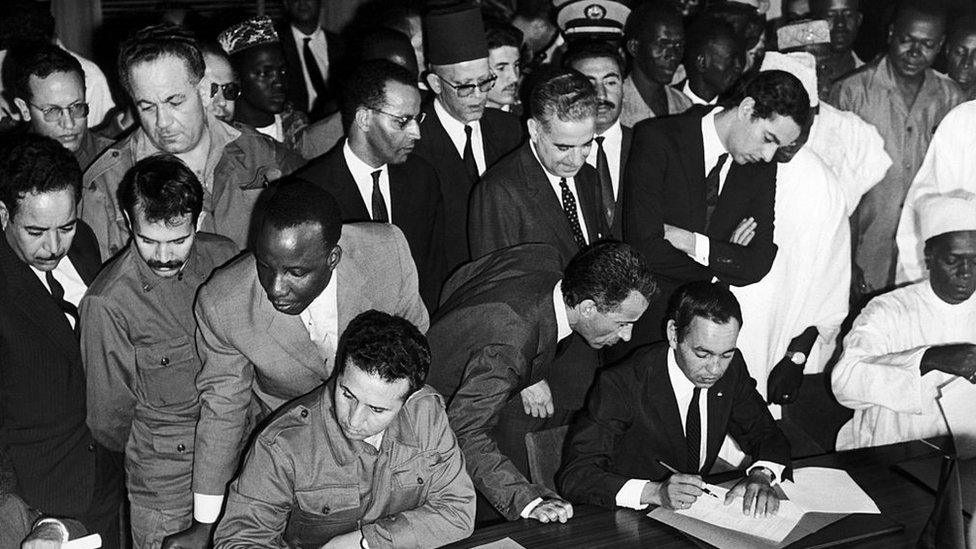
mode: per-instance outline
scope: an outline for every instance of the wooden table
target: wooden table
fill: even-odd
[[[470,538],[448,546],[454,548],[469,548],[508,537],[529,549],[564,548],[652,548],[659,549],[682,548],[694,549],[700,547],[680,532],[645,516],[645,512],[622,509],[614,511],[586,505],[575,507],[575,517],[565,524],[543,524],[528,519],[479,529]],[[857,542],[856,548],[889,549],[913,547],[933,507],[934,499],[932,492],[893,468],[898,461],[939,454],[932,446],[916,441],[886,446],[822,455],[793,462],[795,467],[816,466],[845,469],[875,501],[884,516],[904,526],[901,532]],[[718,482],[732,478],[726,473],[709,479]],[[841,522],[826,528],[844,528]]]

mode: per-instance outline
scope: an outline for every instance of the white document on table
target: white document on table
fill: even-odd
[[[502,539],[475,547],[474,549],[526,549],[522,545],[507,537]]]
[[[858,485],[846,471],[819,467],[808,467],[793,470],[793,481],[784,481],[781,485],[782,490],[793,503],[804,512],[842,513],[847,514],[856,513],[879,514],[880,510],[874,502]]]
[[[62,549],[97,549],[102,547],[102,540],[99,534],[92,534],[87,536],[68,541],[61,544]]]
[[[956,377],[954,380],[941,387],[938,402],[954,441],[957,455],[960,459],[968,459],[976,456],[976,386],[961,377]]]
[[[728,490],[718,486],[708,485],[709,490],[719,497],[714,498],[705,494],[699,497],[689,509],[675,511],[676,513],[724,528],[766,539],[777,543],[785,539],[801,519],[804,512],[787,500],[781,501],[778,512],[775,516],[755,517],[744,515],[742,509],[742,499],[738,498],[726,506],[724,502]]]

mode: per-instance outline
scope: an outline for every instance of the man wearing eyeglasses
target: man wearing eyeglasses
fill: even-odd
[[[201,42],[200,47],[205,63],[205,68],[203,84],[205,92],[209,90],[210,101],[206,108],[207,112],[224,122],[233,123],[236,106],[236,101],[241,93],[241,86],[235,74],[227,55],[220,46],[212,42]]]
[[[197,224],[197,229],[229,237],[240,249],[247,248],[252,212],[262,191],[272,182],[298,168],[304,162],[299,155],[244,125],[229,125],[206,112],[205,107],[211,100],[210,82],[204,80],[205,66],[197,41],[183,29],[170,25],[157,25],[142,29],[120,45],[120,78],[135,107],[141,127],[105,151],[84,174],[82,217],[92,228],[98,238],[103,257],[111,257],[124,247],[129,237],[129,230],[116,198],[116,191],[126,171],[142,158],[163,152],[173,154],[185,162],[204,187],[203,210]]]
[[[417,267],[421,294],[429,310],[434,310],[445,271],[443,248],[443,201],[436,173],[427,162],[411,153],[420,137],[420,124],[425,120],[415,75],[405,68],[384,58],[363,62],[345,82],[343,93],[343,117],[350,120],[347,137],[325,154],[311,161],[295,174],[329,191],[339,204],[344,222],[369,221],[395,224],[403,231]]]
[[[425,35],[427,41],[429,69],[424,79],[436,98],[422,108],[426,118],[420,129],[422,137],[416,144],[416,153],[436,169],[444,199],[445,221],[445,252],[448,271],[470,258],[466,232],[468,203],[470,191],[488,167],[520,144],[523,136],[521,125],[515,116],[495,109],[486,110],[487,92],[492,89],[497,78],[490,70],[488,62],[488,46],[479,9],[474,4],[431,11],[424,17]]]
[[[61,48],[53,45],[40,45],[32,47],[12,50],[3,65],[3,80],[10,83],[9,90],[25,124],[27,131],[55,139],[74,154],[82,170],[86,169],[98,155],[111,144],[110,140],[88,129],[89,106],[86,101],[86,90],[83,70],[77,60]]]

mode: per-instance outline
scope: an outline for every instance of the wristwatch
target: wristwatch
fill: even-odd
[[[803,365],[807,360],[807,355],[801,351],[787,351],[786,355],[793,364],[798,365]]]

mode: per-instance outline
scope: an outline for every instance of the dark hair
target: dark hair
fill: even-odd
[[[725,324],[734,319],[742,326],[742,315],[740,306],[734,295],[724,286],[706,281],[697,281],[682,285],[672,295],[668,304],[667,320],[674,320],[678,341],[682,341],[686,334],[694,318],[700,317],[719,324]]]
[[[12,97],[23,99],[27,101],[33,100],[29,83],[31,76],[43,79],[54,73],[74,73],[78,75],[84,88],[85,82],[85,74],[78,60],[61,48],[50,44],[40,44],[32,46],[22,46],[10,50],[3,63],[2,70],[2,78],[4,85]]]
[[[555,9],[552,0],[518,0],[515,4],[512,19],[520,17],[529,21],[536,20],[543,20],[555,25],[556,21]]]
[[[705,54],[708,47],[718,41],[727,39],[735,45],[737,54],[741,56],[744,51],[741,39],[735,32],[734,28],[724,20],[712,18],[705,18],[694,21],[687,31],[683,64],[689,70],[697,70],[696,57]]]
[[[159,24],[146,27],[134,33],[121,44],[118,56],[119,80],[125,90],[131,95],[131,85],[129,74],[132,67],[139,63],[154,61],[165,56],[173,56],[184,62],[193,84],[197,83],[203,78],[205,70],[204,59],[196,39],[189,31],[171,24]]]
[[[724,21],[731,25],[746,51],[757,45],[764,31],[764,17],[755,7],[739,2],[726,2],[708,7],[699,17],[703,19],[715,19]]]
[[[343,119],[351,122],[354,118],[357,110],[361,107],[377,109],[382,109],[386,102],[386,86],[388,82],[394,82],[410,87],[416,87],[416,78],[409,70],[391,61],[384,59],[375,59],[362,62],[346,80],[343,87],[342,100]]]
[[[811,15],[822,17],[826,12],[830,2],[830,0],[809,0],[809,7]],[[857,4],[857,9],[860,9],[863,0],[851,0]]]
[[[561,69],[554,69],[546,76],[539,79],[532,89],[530,96],[530,112],[532,117],[545,126],[555,117],[563,121],[576,121],[596,115],[598,99],[594,87],[586,77],[577,71],[570,69]]]
[[[389,60],[396,55],[406,56],[408,60],[414,60],[413,65],[416,66],[415,52],[408,36],[401,31],[389,28],[381,27],[372,30],[362,36],[362,40],[359,45],[359,53],[358,58],[360,62],[376,59],[385,59]]]
[[[8,49],[16,47],[41,44],[50,44],[55,36],[56,23],[49,6],[33,0],[6,0],[3,6],[4,15],[0,19],[0,49]]]
[[[573,257],[565,268],[561,287],[565,303],[572,308],[588,298],[594,301],[599,312],[604,313],[616,309],[635,290],[650,301],[658,294],[658,287],[646,263],[637,251],[628,245],[617,241],[601,241],[588,247]]]
[[[949,29],[946,35],[947,44],[952,42],[967,34],[972,34],[976,33],[976,10],[970,9],[961,13],[954,15],[950,23]]]
[[[522,31],[510,24],[501,22],[489,21],[485,21],[485,34],[489,50],[506,46],[513,47],[517,49],[521,48],[523,37]]]
[[[622,79],[625,68],[624,61],[619,49],[608,41],[593,39],[572,40],[562,58],[562,66],[573,70],[573,64],[586,60],[601,58],[608,58],[612,60],[616,63]]]
[[[627,19],[624,29],[625,40],[642,40],[655,24],[660,23],[679,26],[683,28],[683,19],[681,14],[673,4],[656,1],[646,1],[634,9]]]
[[[350,322],[341,336],[337,348],[335,371],[337,377],[344,372],[347,362],[351,362],[366,373],[378,376],[386,382],[392,383],[400,379],[408,379],[410,390],[402,397],[405,401],[409,395],[423,387],[430,367],[430,349],[426,338],[415,325],[403,318],[375,310],[368,310],[358,315]]]
[[[944,26],[948,25],[948,13],[945,7],[939,2],[935,2],[931,0],[901,0],[896,4],[891,20],[891,24],[894,25],[898,23],[900,19],[910,14],[922,15],[924,17],[936,19],[942,22]]]
[[[230,64],[230,57],[226,52],[216,41],[210,40],[201,40],[197,42],[197,46],[202,55],[210,55],[224,59]]]
[[[810,98],[800,80],[790,73],[780,70],[769,70],[760,72],[739,85],[738,90],[726,99],[719,101],[721,105],[728,108],[736,107],[745,97],[750,97],[755,101],[752,118],[770,119],[774,114],[791,118],[800,128],[804,128],[811,120]]]
[[[135,210],[137,206],[141,209],[147,221],[153,223],[160,221],[169,224],[190,213],[194,226],[201,212],[203,201],[203,188],[195,174],[176,156],[169,154],[158,154],[140,160],[125,173],[117,191],[117,196],[120,209],[128,215],[130,222],[135,219]]]
[[[80,197],[82,173],[78,163],[73,154],[54,139],[36,134],[16,132],[16,135],[8,135],[0,140],[0,200],[5,206],[12,219],[18,210],[18,201],[28,194],[41,194],[71,189],[74,193],[76,203]]]
[[[269,189],[267,198],[260,213],[262,226],[267,225],[279,230],[295,227],[307,223],[320,225],[325,243],[330,246],[336,245],[341,235],[342,219],[340,208],[332,195],[317,185],[295,176],[286,176],[277,181],[276,186]]]

